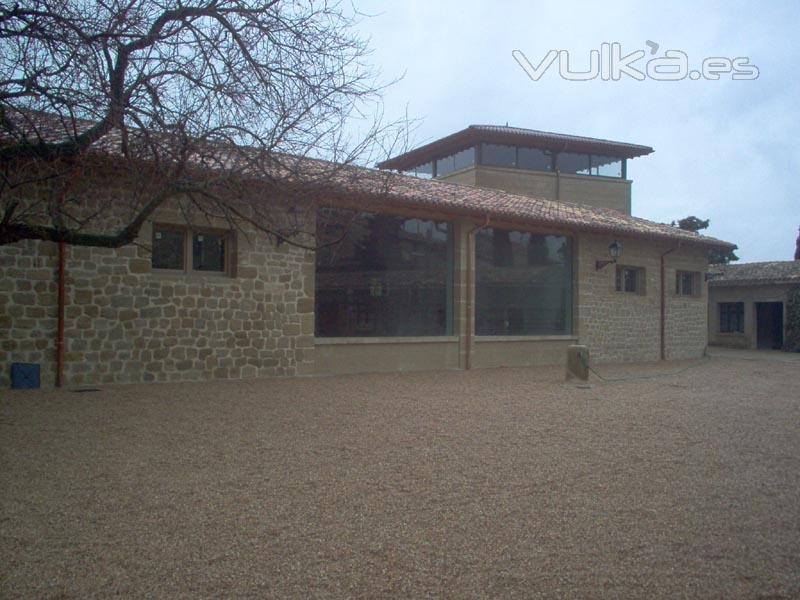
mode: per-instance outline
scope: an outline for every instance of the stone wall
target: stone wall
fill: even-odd
[[[666,272],[666,279],[665,359],[675,360],[696,358],[703,355],[708,345],[708,287],[704,276],[707,269],[707,256],[705,252],[683,247],[665,256]],[[675,293],[676,271],[701,272],[699,283],[700,287],[699,293],[693,296],[680,296]]]
[[[149,222],[141,231],[140,244],[117,249],[70,247],[66,263],[65,380],[67,386],[156,381],[191,381],[209,379],[292,375],[309,372],[313,363],[313,254],[285,243],[278,247],[261,235],[236,235],[236,276],[185,274],[169,274],[152,270],[148,247],[152,232]],[[0,388],[9,386],[11,362],[33,362],[41,364],[43,387],[54,385],[57,300],[57,244],[29,241],[0,247]],[[154,217],[156,222],[181,223],[177,213],[166,208]]]
[[[145,225],[137,244],[116,250],[75,247],[68,249],[66,288],[65,381],[68,386],[157,381],[182,381],[309,374],[336,362],[338,372],[365,370],[360,355],[354,354],[348,367],[345,345],[323,347],[321,358],[337,355],[316,365],[314,331],[314,253],[286,244],[277,246],[261,234],[237,235],[235,276],[170,273],[152,270],[149,249],[153,224]],[[595,260],[607,258],[612,236],[581,235],[574,237],[574,335],[545,340],[485,340],[473,346],[475,367],[503,364],[561,364],[565,345],[576,340],[588,346],[594,362],[654,361],[660,359],[660,255],[672,248],[671,244],[620,238],[624,248],[619,263],[645,269],[645,286],[642,294],[615,291],[615,264],[596,271]],[[0,247],[0,389],[9,385],[11,362],[38,362],[42,367],[42,385],[53,386],[55,375],[57,245],[37,241]],[[674,249],[666,258],[666,358],[673,359],[701,357],[707,343],[707,288],[702,276],[706,269],[704,249],[689,246]],[[464,368],[466,347],[466,238],[474,224],[463,219],[456,223],[456,336],[442,344],[429,344],[424,348],[447,351],[425,361],[426,368]],[[396,368],[420,362],[419,347],[385,341],[381,349]],[[695,298],[675,295],[675,274],[678,269],[699,272],[700,292]],[[156,223],[182,223],[179,212],[167,208],[154,217]],[[409,363],[403,352],[418,354]],[[361,345],[359,352],[377,348]]]
[[[581,343],[589,346],[591,360],[601,362],[621,362],[654,361],[660,359],[660,255],[673,247],[667,244],[620,238],[623,248],[619,263],[627,266],[644,268],[645,282],[643,293],[617,292],[615,286],[615,265],[611,264],[597,271],[594,262],[609,258],[608,246],[615,238],[599,236],[580,236],[577,245],[577,263],[576,293],[578,298],[576,331]],[[667,359],[695,358],[702,355],[707,344],[707,284],[703,281],[707,263],[705,251],[701,248],[683,246],[666,255],[666,301],[665,346]],[[679,297],[675,295],[676,270],[698,271],[702,293],[695,297]]]

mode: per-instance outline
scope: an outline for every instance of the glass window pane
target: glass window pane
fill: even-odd
[[[458,170],[467,168],[475,165],[475,148],[471,147],[463,150],[457,153],[453,156],[454,170]]]
[[[518,150],[518,167],[525,169],[540,171],[552,171],[552,153],[548,151],[532,148],[524,148],[520,147]]]
[[[413,174],[418,177],[428,179],[432,178],[433,174],[433,162],[429,162],[418,166],[413,169]]]
[[[152,254],[152,267],[156,269],[166,269],[183,270],[185,264],[184,260],[185,236],[185,232],[181,230],[154,226],[153,231]]]
[[[426,336],[452,334],[452,316],[453,294],[452,279],[453,257],[451,225],[447,223],[367,213],[357,213],[335,209],[319,210],[318,237],[321,244],[347,235],[341,241],[316,252],[316,335],[320,337]]]
[[[436,161],[437,172],[437,177],[448,174],[454,171],[466,168],[473,165],[475,161],[475,148],[471,147],[454,154],[441,158]]]
[[[622,159],[616,157],[592,155],[591,159],[592,169],[592,174],[602,176],[620,178],[622,177]]]
[[[482,154],[481,159],[483,164],[491,166],[512,167],[516,167],[516,147],[506,145],[488,144],[484,143],[482,146]]]
[[[744,333],[744,304],[740,302],[732,303],[719,303],[720,329],[721,333]]]
[[[437,177],[448,174],[454,170],[453,161],[453,156],[451,155],[436,160],[436,173]]]
[[[571,243],[569,238],[562,236],[545,236],[516,231],[487,228],[476,233],[476,291],[475,331],[477,335],[548,335],[567,334],[571,332],[572,301],[572,288]]]
[[[631,267],[617,266],[615,278],[615,287],[616,291],[620,292],[643,293],[644,287],[644,270],[637,267]]]
[[[225,236],[220,234],[205,233],[200,232],[193,234],[193,269],[200,271],[224,272],[225,268]]]
[[[561,173],[576,174],[590,174],[590,156],[587,154],[579,154],[562,152],[557,155],[558,167]]]

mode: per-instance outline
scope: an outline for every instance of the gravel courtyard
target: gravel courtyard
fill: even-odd
[[[562,383],[562,369],[507,369],[188,384],[107,387],[98,392],[0,392],[0,597],[61,598],[103,597],[407,598],[800,598],[800,362],[789,355],[721,353],[703,361],[598,368],[602,376],[638,379],[605,382],[594,378],[589,390]]]

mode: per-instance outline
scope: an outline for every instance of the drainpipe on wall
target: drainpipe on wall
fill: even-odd
[[[62,387],[64,383],[63,377],[64,361],[64,335],[65,313],[65,284],[66,254],[67,250],[64,242],[58,242],[58,275],[57,284],[58,288],[57,297],[57,324],[56,347],[56,387]]]
[[[665,261],[665,257],[676,250],[678,248],[672,248],[661,254],[660,259],[660,360],[665,360],[665,332],[666,310],[666,284]]]
[[[489,226],[490,218],[487,213],[484,223],[476,226],[467,232],[466,283],[466,321],[465,325],[466,329],[465,334],[466,341],[465,350],[465,370],[471,370],[472,366],[472,351],[474,323],[474,287],[473,276],[475,268],[475,234],[479,231]]]

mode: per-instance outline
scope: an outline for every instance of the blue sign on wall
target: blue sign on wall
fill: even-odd
[[[38,389],[40,386],[40,365],[33,363],[11,363],[11,389]]]

